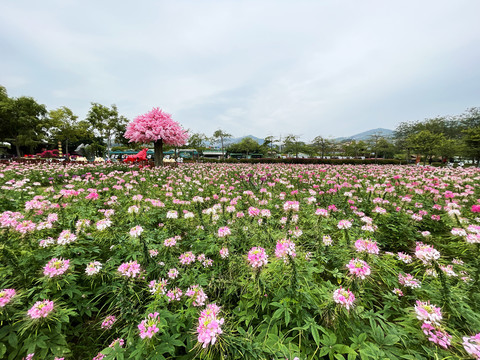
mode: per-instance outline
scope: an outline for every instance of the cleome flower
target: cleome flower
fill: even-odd
[[[266,250],[261,247],[253,247],[248,253],[247,262],[254,268],[259,268],[267,264],[268,260],[268,256],[265,251]]]
[[[29,309],[27,313],[30,318],[33,319],[46,318],[53,311],[54,307],[54,301],[44,300],[42,301],[38,301]]]
[[[224,318],[219,318],[218,315],[220,311],[220,307],[215,304],[208,304],[205,310],[202,311],[198,320],[197,332],[197,336],[198,342],[202,343],[202,347],[205,348],[210,345],[214,345],[217,339],[218,335],[223,334],[221,327],[224,322]]]
[[[353,293],[349,290],[344,289],[341,287],[333,292],[333,299],[336,303],[341,305],[347,309],[348,310],[352,307],[355,300],[355,297]]]
[[[45,265],[43,273],[45,276],[49,276],[51,278],[56,276],[61,275],[67,271],[69,267],[69,264],[70,260],[66,260],[54,258],[53,258]]]
[[[423,302],[417,299],[415,307],[415,311],[418,319],[422,321],[430,322],[434,324],[439,325],[442,318],[441,308],[434,305],[431,305],[429,301]]]
[[[143,339],[148,338],[152,338],[159,330],[159,326],[158,328],[160,318],[158,318],[159,314],[158,312],[154,312],[156,313],[151,313],[143,320],[141,322],[138,326],[138,328],[140,332],[139,336]]]

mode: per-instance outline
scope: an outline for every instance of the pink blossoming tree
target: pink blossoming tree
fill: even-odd
[[[186,142],[189,136],[187,132],[176,122],[172,119],[170,114],[164,112],[158,108],[153,108],[150,112],[136,117],[132,122],[128,124],[124,137],[130,140],[129,142],[147,143],[152,142],[154,143],[154,154],[155,166],[163,165],[163,144],[177,146],[183,146]]]

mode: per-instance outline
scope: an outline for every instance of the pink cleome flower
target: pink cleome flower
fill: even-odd
[[[188,288],[188,289],[185,294],[187,296],[194,300],[193,301],[192,305],[198,307],[198,306],[202,306],[205,304],[205,300],[208,298],[201,287],[198,285],[193,285]]]
[[[3,307],[7,305],[12,299],[16,294],[16,291],[13,289],[4,289],[0,291],[0,307]]]
[[[295,257],[296,257],[295,247],[295,243],[292,241],[288,239],[283,239],[279,241],[278,241],[276,245],[275,256],[282,259],[286,262],[288,260],[288,256]]]
[[[104,329],[108,329],[112,328],[113,325],[116,321],[117,320],[115,316],[113,315],[109,315],[102,321],[101,328]]]
[[[343,306],[348,310],[352,307],[355,300],[355,297],[353,293],[349,290],[344,289],[341,287],[333,292],[333,299],[337,304],[341,304]]]
[[[44,300],[42,301],[38,301],[29,309],[27,314],[33,319],[44,318],[45,318],[53,311],[54,305],[54,301]]]
[[[119,345],[119,347],[123,347],[125,343],[124,339],[120,338],[116,338],[118,339],[113,340],[111,344],[110,343],[109,347],[114,348],[117,343]]]
[[[224,227],[220,227],[218,230],[218,237],[225,237],[229,235],[231,235],[231,229],[226,226]]]
[[[425,335],[429,336],[428,340],[446,349],[450,346],[450,340],[452,336],[442,329],[437,326],[432,326],[432,324],[428,322],[424,322],[421,327]]]
[[[371,271],[369,266],[365,261],[355,258],[350,261],[346,266],[349,270],[351,275],[353,275],[358,278],[363,279],[365,279],[366,276],[370,275]]]
[[[338,229],[347,229],[351,228],[352,224],[350,221],[346,220],[340,220],[338,224],[337,225]]]
[[[156,325],[159,325],[159,317],[158,319],[159,313],[157,312],[153,313],[150,313],[138,326],[138,330],[139,328],[140,332],[139,336],[143,339],[148,338],[152,338],[159,330],[158,326]]]
[[[229,255],[229,251],[227,247],[222,247],[224,248],[220,249],[220,255],[222,259],[224,259],[228,257]]]
[[[101,263],[97,261],[93,261],[88,264],[85,270],[85,273],[89,276],[91,276],[99,273],[102,268],[102,264]]]
[[[166,292],[166,287],[168,283],[169,282],[165,279],[162,279],[158,281],[156,280],[152,280],[149,284],[148,286],[150,290],[149,290],[152,295],[164,295]]]
[[[130,229],[129,233],[131,237],[136,238],[140,236],[144,230],[140,225],[138,225]]]
[[[424,302],[417,300],[415,306],[415,310],[418,320],[430,322],[434,324],[439,325],[442,318],[441,308],[434,305],[430,305],[430,301]]]
[[[57,243],[60,245],[66,245],[71,243],[75,241],[77,237],[76,235],[70,232],[70,230],[63,230],[60,234],[57,240]]]
[[[398,276],[399,280],[399,283],[404,286],[406,287],[415,288],[420,288],[421,286],[421,282],[415,278],[414,279],[413,275],[409,274],[408,273],[404,275],[401,273],[400,272]]]
[[[355,247],[357,252],[366,252],[370,254],[378,254],[379,250],[377,242],[370,239],[358,239],[355,243]]]
[[[139,265],[136,261],[129,261],[131,262],[121,264],[118,269],[118,270],[122,276],[124,276],[134,278],[138,276],[141,271],[140,263]]]
[[[169,290],[166,295],[167,295],[168,299],[169,302],[174,301],[180,301],[181,298],[183,294],[182,290],[179,288],[177,287],[172,290]]]
[[[220,311],[220,307],[215,304],[209,304],[206,309],[202,311],[200,316],[198,320],[199,323],[197,327],[197,335],[198,342],[203,343],[202,347],[205,348],[210,345],[214,345],[217,339],[218,335],[223,333],[221,326],[224,322],[224,318],[219,318],[218,315]]]
[[[253,247],[248,253],[248,255],[247,259],[250,265],[255,268],[259,268],[267,264],[268,260],[268,256],[265,251],[266,250],[261,247]]]
[[[478,360],[480,359],[480,333],[470,337],[463,337],[463,343],[462,343],[466,352],[474,358]]]
[[[429,265],[432,261],[436,261],[440,258],[440,254],[438,250],[434,249],[432,246],[424,244],[421,242],[417,242],[416,244],[415,255],[417,258],[421,260],[424,265]]]
[[[195,262],[196,258],[194,254],[190,251],[180,255],[179,259],[181,264],[184,265],[188,265],[194,262]]]
[[[68,269],[70,260],[66,260],[54,258],[53,258],[45,265],[43,274],[50,277],[51,278],[60,275],[64,274]]]

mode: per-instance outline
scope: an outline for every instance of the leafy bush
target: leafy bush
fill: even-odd
[[[478,256],[480,237],[480,171],[474,168],[462,169],[383,165],[281,164],[209,164],[187,163],[174,167],[154,168],[120,164],[9,163],[1,165],[0,222],[0,358],[11,359],[55,359],[192,359],[246,358],[251,359],[422,359],[468,358],[479,345],[476,339],[464,340],[480,332],[480,260]]]

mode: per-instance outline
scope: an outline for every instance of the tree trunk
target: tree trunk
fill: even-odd
[[[154,142],[154,158],[155,166],[163,166],[163,141],[164,140],[160,139]]]
[[[69,143],[68,139],[66,139],[65,150],[65,157],[66,161],[69,161],[69,156],[68,145],[68,141]]]
[[[20,145],[19,147],[18,143],[15,144],[17,155],[18,159],[19,158],[21,157],[20,152]]]

